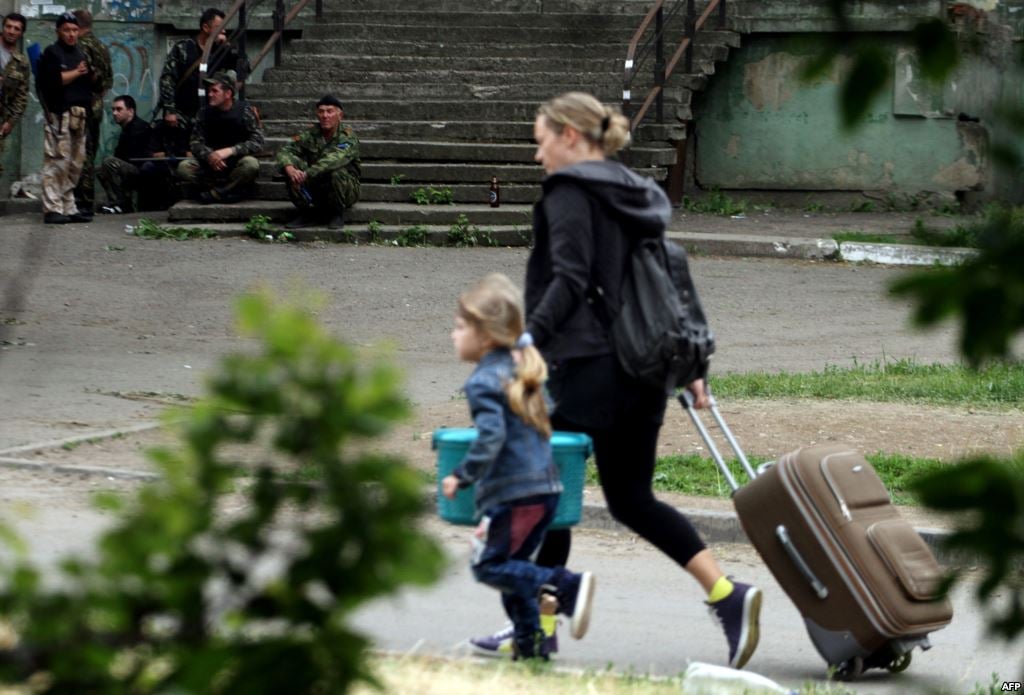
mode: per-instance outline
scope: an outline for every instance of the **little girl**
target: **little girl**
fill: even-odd
[[[472,568],[476,580],[500,590],[504,608],[514,627],[513,649],[516,659],[548,658],[539,617],[539,600],[542,592],[558,599],[558,611],[570,617],[571,636],[582,639],[588,628],[595,581],[591,572],[576,574],[561,567],[551,568],[537,566],[532,559],[553,519],[562,487],[549,442],[551,427],[542,390],[547,374],[546,364],[524,330],[523,305],[520,293],[506,276],[494,273],[460,296],[452,339],[458,358],[478,364],[464,387],[478,436],[456,470],[442,480],[442,494],[451,499],[461,487],[475,485],[476,508],[482,518],[475,532]]]

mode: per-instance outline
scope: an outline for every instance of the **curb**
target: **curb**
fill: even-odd
[[[834,260],[838,258],[839,246],[833,239],[770,237],[753,235],[709,234],[670,231],[665,234],[667,238],[681,245],[691,254],[749,257],[780,258],[803,260]]]
[[[930,247],[898,244],[887,244],[852,242],[843,242],[839,244],[838,259],[849,262],[871,262],[880,264],[909,266],[958,265],[978,255],[975,249]]]

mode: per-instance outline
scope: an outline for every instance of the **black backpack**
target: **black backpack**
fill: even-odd
[[[710,358],[715,349],[714,338],[701,307],[689,270],[685,251],[677,245],[660,237],[640,239],[634,243],[623,278],[620,309],[610,323],[611,340],[621,366],[630,375],[643,382],[670,392],[706,375]]]

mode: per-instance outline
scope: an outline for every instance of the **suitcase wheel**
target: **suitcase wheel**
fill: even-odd
[[[846,681],[844,682],[854,681],[862,675],[864,670],[864,659],[861,657],[855,657],[843,662],[837,666],[833,674],[833,679],[839,681]]]
[[[907,652],[894,658],[885,668],[892,673],[899,673],[905,671],[910,666],[912,659],[912,652]]]

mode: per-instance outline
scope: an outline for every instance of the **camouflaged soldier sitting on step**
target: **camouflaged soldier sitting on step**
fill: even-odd
[[[108,195],[108,204],[100,208],[99,212],[107,214],[121,214],[133,211],[132,193],[145,187],[153,187],[156,183],[154,177],[145,175],[143,160],[153,158],[152,130],[148,122],[136,116],[136,102],[131,95],[121,95],[114,98],[112,105],[113,120],[122,129],[114,154],[104,159],[96,175]]]
[[[332,95],[326,95],[317,102],[316,109],[318,124],[296,136],[279,152],[277,160],[286,178],[286,185],[290,199],[300,209],[300,214],[285,226],[291,230],[326,222],[330,229],[342,229],[344,222],[345,211],[356,203],[359,197],[361,171],[358,139],[349,127],[340,125],[345,115],[340,101]]]
[[[190,146],[193,157],[178,164],[177,173],[186,185],[187,194],[204,204],[238,202],[251,193],[259,173],[259,163],[255,156],[262,151],[264,144],[263,128],[256,111],[248,102],[236,98],[237,82],[233,71],[217,72],[206,80],[208,104],[199,114],[193,127]]]

